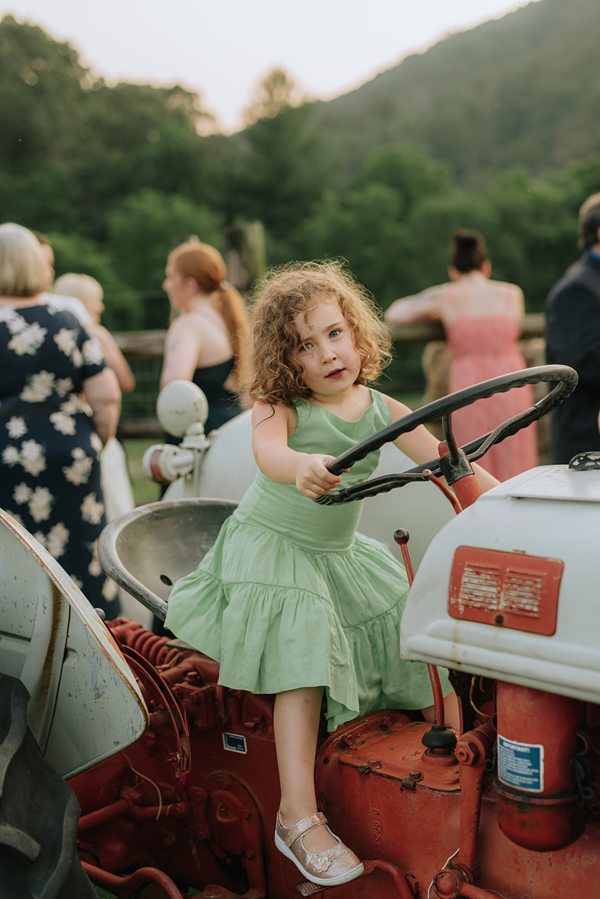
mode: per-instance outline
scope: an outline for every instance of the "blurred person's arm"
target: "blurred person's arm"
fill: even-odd
[[[86,379],[83,384],[86,399],[92,410],[92,418],[95,429],[104,445],[110,438],[115,436],[119,419],[121,404],[121,393],[116,375],[112,369],[107,367],[97,374]]]
[[[115,372],[120,388],[122,392],[130,392],[135,388],[136,384],[134,375],[126,359],[113,336],[104,326],[92,322],[85,327],[91,337],[95,338],[101,346],[107,365]]]
[[[525,304],[525,300],[523,292],[517,285],[511,285],[513,289],[515,316],[518,321],[522,324],[525,316],[526,309]]]
[[[196,370],[200,352],[201,344],[199,329],[190,321],[188,316],[181,316],[173,321],[166,335],[163,365],[160,380],[160,389],[172,381],[180,379],[191,381]]]
[[[425,290],[418,294],[394,301],[385,312],[385,319],[388,324],[405,324],[436,320],[440,318],[438,299],[439,294],[436,286]]]

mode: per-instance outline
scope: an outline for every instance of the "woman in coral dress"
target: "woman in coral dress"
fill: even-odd
[[[395,301],[387,310],[386,319],[389,323],[406,323],[431,320],[441,320],[453,358],[449,375],[448,392],[454,392],[491,378],[528,367],[517,345],[524,313],[524,301],[521,289],[513,284],[490,280],[491,268],[482,236],[476,232],[460,230],[453,235],[452,252],[449,270],[450,282],[429,288],[415,296]],[[525,386],[479,401],[453,414],[453,430],[458,443],[463,445],[489,431],[502,421],[515,415],[534,403],[533,387]],[[500,480],[505,480],[538,464],[537,433],[534,423],[490,450],[480,465]]]

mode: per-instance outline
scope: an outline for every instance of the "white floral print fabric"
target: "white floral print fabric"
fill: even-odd
[[[16,439],[22,437],[27,431],[25,420],[21,417],[13,416],[6,424],[7,429],[10,437]]]
[[[72,314],[47,305],[33,305],[17,308],[0,305],[0,504],[25,526],[60,563],[94,607],[103,609],[110,619],[119,613],[116,585],[104,576],[97,558],[96,542],[105,522],[99,463],[100,440],[93,428],[90,408],[81,398],[85,381],[102,371],[104,364],[101,348],[83,329]]]
[[[9,349],[13,350],[17,355],[34,355],[42,344],[46,333],[45,329],[41,328],[36,322],[29,327],[24,328],[14,334],[8,345]]]

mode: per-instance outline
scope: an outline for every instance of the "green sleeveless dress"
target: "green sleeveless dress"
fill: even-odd
[[[325,686],[329,731],[363,713],[385,708],[420,709],[433,703],[426,665],[401,659],[399,649],[399,623],[409,587],[404,568],[385,546],[357,532],[362,502],[324,507],[300,494],[294,485],[275,483],[259,472],[234,513],[225,522],[216,541],[197,569],[175,583],[169,598],[166,626],[186,642],[220,663],[219,684],[256,693],[276,693],[302,687]],[[297,403],[298,426],[288,444],[297,451],[326,453],[336,456],[391,422],[384,396],[371,389],[372,402],[358,422],[345,421],[315,403]],[[372,453],[341,477],[345,487],[369,478],[377,465],[379,453]],[[444,693],[451,688],[444,678]]]

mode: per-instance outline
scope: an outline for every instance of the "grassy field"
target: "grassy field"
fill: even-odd
[[[160,490],[159,485],[150,480],[143,472],[142,461],[145,450],[151,445],[161,441],[157,438],[126,438],[121,441],[125,451],[129,473],[132,485],[136,505],[155,501],[160,498]]]

